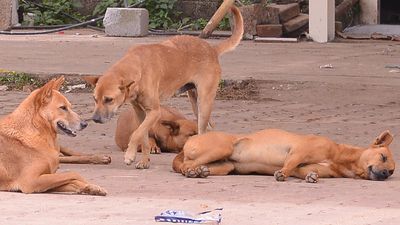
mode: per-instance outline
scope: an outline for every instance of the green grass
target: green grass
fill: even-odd
[[[22,90],[24,86],[30,86],[34,88],[35,88],[39,87],[43,85],[43,81],[37,78],[36,78],[24,73],[14,72],[16,71],[10,71],[0,70],[0,85],[5,85],[9,87],[9,89],[14,90]]]

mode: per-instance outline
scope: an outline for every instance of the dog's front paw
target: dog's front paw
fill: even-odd
[[[275,176],[276,181],[281,181],[279,182],[285,181],[286,177],[284,173],[280,170],[276,171],[274,174],[274,178]]]
[[[149,160],[140,160],[135,166],[136,169],[148,169],[150,167],[150,163]]]
[[[310,174],[309,172],[305,178],[305,181],[308,183],[317,183],[319,179],[319,175],[315,172],[310,172]]]
[[[137,154],[131,154],[129,150],[128,148],[128,150],[125,154],[124,157],[124,161],[126,165],[130,165],[135,161],[136,155]]]
[[[150,153],[153,154],[161,154],[161,149],[156,145],[154,145],[150,147]]]
[[[103,188],[100,187],[100,186],[92,184],[88,184],[80,191],[79,192],[79,193],[84,194],[92,195],[105,196],[107,195],[107,191]]]
[[[97,155],[94,161],[94,164],[110,164],[111,162],[111,157],[107,155],[99,155],[98,157]]]

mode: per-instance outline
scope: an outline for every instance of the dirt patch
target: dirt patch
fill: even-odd
[[[221,80],[217,94],[216,99],[223,100],[257,100],[259,97],[259,86],[257,85],[257,81],[252,79],[247,79],[249,80],[239,80],[241,81],[233,80]]]
[[[44,76],[36,74],[31,74],[23,73],[12,71],[0,71],[0,86],[7,86],[7,91],[19,91],[30,92],[42,86],[50,80],[61,76],[63,75]],[[88,93],[93,91],[93,88],[82,80],[81,76],[77,75],[72,76],[68,75],[69,76],[65,76],[65,81],[62,87],[61,86],[61,91],[67,93]]]

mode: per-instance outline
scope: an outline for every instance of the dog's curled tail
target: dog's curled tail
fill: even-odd
[[[173,161],[172,167],[175,172],[180,173],[181,173],[181,167],[183,163],[184,159],[184,154],[182,150],[178,155],[177,154]]]
[[[231,10],[233,14],[234,20],[235,23],[233,32],[231,37],[225,40],[214,47],[218,54],[219,55],[221,55],[226,52],[234,50],[236,47],[240,42],[242,38],[244,30],[243,19],[243,18],[239,10],[236,6],[232,6]]]

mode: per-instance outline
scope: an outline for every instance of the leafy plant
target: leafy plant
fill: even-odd
[[[181,13],[175,10],[174,9],[175,3],[176,5],[177,0],[149,0],[144,3],[144,6],[149,12],[150,21],[149,26],[151,28],[161,28],[165,29],[172,28],[176,28],[180,25],[175,22],[178,18]]]
[[[43,81],[37,78],[35,78],[27,74],[13,71],[0,71],[0,85],[4,85],[8,86],[12,89],[22,90],[23,87],[27,85],[35,87],[35,88],[43,85]]]
[[[191,25],[191,29],[194,30],[200,30],[204,29],[208,22],[208,20],[203,18],[199,18],[199,19],[192,21]],[[229,17],[227,16],[225,16],[220,22],[218,26],[218,29],[221,30],[230,30],[230,24]]]
[[[29,12],[35,14],[34,21],[34,25],[55,25],[71,23],[76,21],[65,15],[66,14],[70,15],[81,20],[86,18],[78,13],[79,12],[74,11],[74,6],[73,1],[67,0],[43,0],[40,7],[38,4],[34,4],[27,1],[21,0],[19,2],[22,8],[23,6],[24,12]]]

